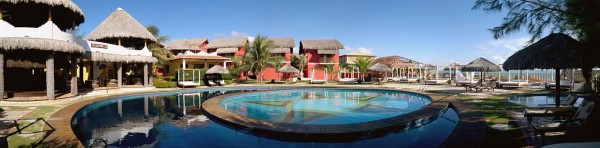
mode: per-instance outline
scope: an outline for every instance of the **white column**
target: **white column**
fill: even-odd
[[[147,119],[149,118],[149,108],[148,104],[149,106],[148,99],[150,99],[146,96],[145,98],[144,96],[144,118]]]
[[[54,83],[55,85],[54,72],[54,53],[51,53],[47,55],[46,66],[46,76],[47,96],[50,100],[54,100],[55,98],[55,90]]]
[[[182,69],[186,69],[187,65],[186,67],[186,59],[182,59]]]
[[[435,79],[438,80],[439,78],[439,68],[440,67],[436,66],[436,72]]]
[[[118,87],[122,87],[122,62],[118,62],[117,65],[117,77]]]
[[[511,73],[509,69],[508,71],[508,82],[512,81],[511,80]]]
[[[143,69],[144,79],[144,85],[145,87],[148,86],[148,81],[151,81],[149,80],[148,79],[148,73],[149,75],[148,70],[148,63],[144,63]]]
[[[121,117],[121,120],[123,116],[122,107],[122,99],[119,99],[117,104],[117,108],[119,116],[120,119]]]

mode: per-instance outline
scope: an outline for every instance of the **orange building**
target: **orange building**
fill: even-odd
[[[283,57],[284,61],[282,61],[280,67],[269,67],[264,70],[262,75],[263,79],[263,80],[267,80],[269,81],[274,80],[281,81],[286,80],[290,80],[294,77],[289,76],[291,75],[289,74],[278,73],[278,68],[280,68],[284,66],[290,65],[292,53],[295,46],[294,38],[289,37],[287,38],[269,38],[269,40],[272,40],[276,47],[270,51],[273,56],[278,56]]]
[[[330,74],[327,74],[327,70],[323,67],[326,65],[333,65],[335,70],[339,70],[339,50],[344,49],[344,47],[339,41],[334,39],[335,40],[300,40],[300,46],[299,53],[308,57],[308,62],[304,69],[300,70],[304,73],[303,78],[309,78],[313,81],[333,80],[337,80],[337,73],[334,77]]]

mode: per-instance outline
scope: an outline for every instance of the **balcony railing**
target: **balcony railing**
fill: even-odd
[[[72,34],[65,32],[61,30],[51,21],[46,22],[45,24],[41,26],[36,28],[32,27],[15,27],[7,22],[0,20],[0,37],[24,37],[39,38],[52,39],[66,41],[71,42],[75,42],[77,38]]]
[[[338,61],[331,59],[319,59],[319,63],[337,63]]]

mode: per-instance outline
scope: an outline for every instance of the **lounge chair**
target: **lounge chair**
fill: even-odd
[[[211,80],[208,81],[208,86],[216,86],[216,84]]]
[[[411,78],[408,78],[407,81],[409,83],[418,83],[419,82],[419,78],[413,78],[415,77]]]
[[[192,81],[181,81],[183,82],[178,82],[177,85],[181,87],[184,87],[193,86],[193,87],[201,85],[198,83],[196,83]]]
[[[473,88],[482,87],[483,83],[483,79],[481,79],[476,82],[478,83],[472,84],[467,84],[464,86],[467,92],[468,91],[469,91],[473,89]]]
[[[509,86],[516,87],[521,87],[529,85],[528,80],[521,80],[519,81],[510,81],[502,82],[498,82],[498,86],[501,87]]]
[[[225,80],[220,80],[219,83],[219,85],[224,86],[222,85],[226,85]]]
[[[342,83],[352,83],[356,82],[356,79],[352,78],[342,78],[337,80],[339,81],[337,82]]]
[[[425,84],[429,84],[440,85],[448,84],[448,80],[446,79],[439,79],[435,80],[425,80]]]
[[[561,81],[559,87],[559,89],[571,89],[572,85],[572,81]],[[550,83],[546,83],[545,86],[546,89],[556,88],[557,87],[555,82],[548,82]]]
[[[319,80],[311,79],[310,82],[312,84],[324,84],[325,82],[325,80]]]
[[[534,107],[526,108],[523,113],[524,115],[527,119],[528,123],[532,123],[532,118],[534,117],[563,116],[561,117],[573,115],[574,111],[574,106],[573,106],[576,102],[578,100],[579,96],[574,94],[572,94],[567,97],[567,99],[565,103],[561,103],[560,107],[555,107],[555,104],[541,104],[537,107]]]
[[[546,142],[545,141],[545,133],[550,132],[557,132],[580,128],[584,125],[589,115],[592,111],[594,107],[595,103],[591,101],[587,101],[578,109],[573,117],[567,120],[561,120],[545,121],[535,122],[531,124],[531,126],[534,130],[534,134],[536,135],[540,135],[542,139],[542,143]]]
[[[478,87],[474,87],[474,88],[476,92],[481,91],[483,91],[483,89],[487,89],[487,91],[493,90],[491,91],[494,92],[495,87],[496,89],[497,84],[495,80],[490,80],[484,85],[482,85]]]

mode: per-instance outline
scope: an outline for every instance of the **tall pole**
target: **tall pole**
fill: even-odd
[[[50,53],[47,55],[46,66],[46,82],[47,96],[50,100],[54,100],[55,98],[55,89],[54,85],[55,81],[54,76],[54,53]]]
[[[561,69],[557,68],[555,70],[555,85],[556,83],[555,88],[555,103],[556,107],[559,107],[560,105],[560,89],[559,91],[560,87],[560,70]]]

